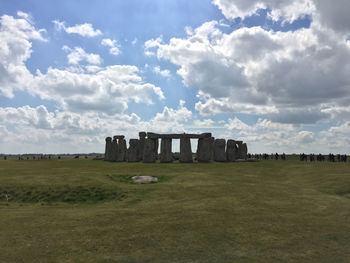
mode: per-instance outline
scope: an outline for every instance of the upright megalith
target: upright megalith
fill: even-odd
[[[214,138],[212,137],[208,137],[210,138],[200,138],[198,139],[197,152],[197,161],[200,162],[209,162],[212,160],[213,152],[213,146]]]
[[[113,139],[111,149],[111,154],[110,161],[115,161],[113,162],[117,161],[118,155],[118,136],[113,136]]]
[[[127,152],[126,141],[124,138],[124,136],[116,136],[118,139],[118,147],[117,162],[122,162],[127,160],[127,155],[126,157]]]
[[[226,143],[225,139],[215,139],[214,144],[214,160],[218,162],[225,162],[226,160],[226,153],[225,149]]]
[[[130,139],[129,142],[128,154],[127,155],[128,162],[136,162],[140,161],[139,156],[139,140],[137,139]]]
[[[172,139],[170,138],[165,138],[161,139],[161,144],[160,161],[162,163],[168,163],[173,161],[172,150]]]
[[[182,138],[180,138],[180,157],[179,161],[183,163],[192,163],[193,161],[191,146],[190,138],[186,137]]]
[[[227,142],[227,148],[225,139],[214,139],[211,133],[191,134],[187,133],[171,134],[160,134],[149,132],[139,132],[139,139],[130,139],[129,144],[129,148],[126,147],[125,135],[117,135],[113,136],[113,142],[111,137],[106,137],[105,157],[103,158],[107,161],[114,161],[121,162],[126,161],[133,162],[137,162],[142,160],[146,163],[154,163],[159,158],[162,163],[172,162],[174,158],[172,152],[172,139],[180,139],[180,152],[179,161],[183,163],[192,163],[193,159],[191,145],[191,139],[198,139],[198,143],[196,155],[197,162],[209,162],[212,160],[219,162],[230,161],[234,161],[238,159],[246,159],[248,151],[247,144],[241,141],[229,140]],[[158,155],[159,138],[161,141],[160,154]]]
[[[237,158],[238,159],[244,159],[243,157],[242,150],[243,145],[242,147],[243,142],[241,141],[236,141],[236,145],[238,149]]]
[[[155,150],[155,141],[156,140],[147,138],[144,142],[143,157],[143,162],[148,163],[153,163],[156,161]]]
[[[106,137],[105,142],[106,140],[105,151],[104,160],[107,161],[111,160],[110,159],[111,154],[112,142],[112,138],[110,137]]]
[[[227,142],[226,151],[226,155],[227,161],[232,162],[238,159],[238,148],[235,140],[228,140]]]
[[[159,143],[159,139],[157,138],[158,139],[153,139],[154,141],[154,146],[155,144],[154,148],[154,152],[156,160],[158,159],[158,153]]]
[[[242,159],[247,159],[248,150],[247,148],[247,144],[245,143],[243,143],[241,147],[241,155]]]
[[[141,161],[143,158],[144,147],[146,136],[146,132],[139,132],[139,155],[138,157]]]

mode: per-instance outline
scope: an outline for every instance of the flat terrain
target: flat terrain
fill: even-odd
[[[111,163],[86,159],[64,159],[60,160],[0,160],[0,262],[138,262],[219,262],[350,262],[350,163],[304,163],[297,161],[264,161],[253,163],[164,164],[122,163]],[[134,175],[150,175],[159,177],[159,184],[134,185],[129,178]]]

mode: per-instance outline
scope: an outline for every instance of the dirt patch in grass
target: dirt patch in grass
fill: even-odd
[[[69,186],[55,187],[30,187],[26,186],[24,187],[0,187],[0,201],[11,202],[16,202],[35,203],[39,202],[46,203],[58,202],[73,203],[93,203],[107,201],[122,198],[124,195],[114,190],[101,188],[92,186],[92,187],[79,186],[73,187]]]

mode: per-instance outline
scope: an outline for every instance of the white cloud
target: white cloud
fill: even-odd
[[[94,71],[79,73],[51,68],[49,68],[46,74],[42,74],[39,70],[31,84],[30,93],[39,95],[43,99],[58,101],[62,109],[77,112],[91,111],[104,112],[110,114],[121,113],[127,109],[129,100],[138,103],[143,103],[152,104],[152,95],[156,95],[160,99],[164,98],[163,94],[160,88],[148,83],[144,83],[138,73],[138,68],[134,66],[127,66],[115,65],[101,68],[101,71],[94,67]]]
[[[249,128],[249,126],[240,120],[236,117],[233,119],[230,118],[227,123],[227,124],[224,125],[225,128],[231,130],[245,130]]]
[[[77,34],[84,37],[95,37],[103,34],[102,33],[99,29],[97,29],[95,30],[92,25],[92,24],[87,23],[81,24],[76,24],[75,26],[67,27],[65,24],[65,22],[62,22],[58,20],[54,20],[52,21],[56,27],[56,29],[60,31],[63,30],[67,33],[70,34]]]
[[[217,128],[215,127],[214,127],[215,121],[214,121],[211,119],[206,119],[202,120],[194,120],[193,125],[194,123],[194,128]]]
[[[153,71],[154,73],[162,76],[166,78],[170,78],[171,76],[171,75],[170,71],[165,69],[166,70],[161,70],[159,66],[155,66],[153,69]]]
[[[129,115],[123,114],[116,114],[111,116],[95,112],[75,113],[68,111],[61,111],[49,112],[45,106],[41,105],[37,107],[24,106],[17,108],[12,107],[0,108],[0,123],[6,126],[0,125],[0,147],[2,152],[9,153],[41,152],[46,153],[104,152],[105,137],[117,134],[125,134],[127,139],[134,138],[138,138],[138,131],[171,132],[183,132],[185,129],[183,123],[191,119],[192,114],[181,101],[177,109],[165,107],[163,111],[157,114],[149,121],[142,121],[140,117],[134,113]],[[11,126],[11,131],[6,128]]]
[[[314,9],[314,5],[312,0],[286,0],[282,1],[278,0],[263,0],[265,1],[257,0],[213,0],[213,2],[222,12],[226,18],[230,19],[234,19],[238,17],[242,18],[253,15],[260,9],[271,9],[269,14],[272,19],[276,20],[282,19],[289,22],[293,22],[301,16],[311,14]]]
[[[305,144],[310,143],[314,141],[314,133],[309,131],[300,131],[296,136],[296,140],[301,144]]]
[[[16,90],[23,90],[32,77],[30,73],[26,67],[25,62],[31,55],[32,40],[46,41],[42,34],[46,31],[42,29],[37,30],[34,26],[28,15],[22,12],[18,12],[18,14],[21,18],[17,19],[11,16],[5,15],[1,16],[0,21],[0,95],[11,98],[15,95],[12,93]]]
[[[79,47],[72,49],[65,47],[63,48],[69,52],[68,57],[69,64],[75,65],[65,69],[60,69],[49,67],[45,74],[37,70],[36,74],[31,74],[24,63],[30,58],[31,53],[32,39],[44,40],[41,34],[43,30],[36,30],[34,26],[24,19],[17,19],[5,15],[1,17],[0,46],[0,86],[1,94],[9,97],[13,96],[13,90],[20,89],[28,91],[30,94],[40,96],[40,98],[47,100],[55,101],[61,110],[75,112],[93,112],[106,113],[110,115],[124,112],[128,107],[129,102],[152,104],[155,96],[160,99],[164,99],[164,96],[160,88],[150,83],[143,81],[139,74],[139,70],[136,66],[122,65],[113,65],[104,67],[90,66],[83,67],[79,66],[79,62],[86,61],[91,64],[101,64],[101,58],[95,54],[89,54]]]
[[[83,61],[85,61],[91,64],[100,64],[103,62],[102,61],[101,57],[97,54],[90,53],[86,53],[84,49],[80,47],[74,47],[74,49],[72,49],[64,45],[62,49],[67,52],[71,52],[67,55],[68,63],[71,64],[76,65]]]
[[[163,41],[163,37],[161,36],[156,39],[147,40],[144,44],[145,54],[147,56],[155,56],[155,52],[153,50],[154,48],[158,48],[161,44]]]
[[[138,39],[136,38],[134,38],[131,43],[133,44],[131,45],[136,45],[136,44],[138,41]]]
[[[110,47],[109,52],[111,54],[116,56],[120,54],[120,51],[118,47],[117,42],[118,41],[107,38],[104,38],[106,39],[102,39],[101,44],[104,46]]]
[[[350,68],[350,49],[346,42],[336,34],[331,33],[317,24],[313,24],[310,28],[284,32],[276,32],[264,30],[260,27],[241,28],[230,33],[223,33],[215,20],[203,24],[185,38],[172,38],[165,44],[161,38],[149,40],[145,44],[145,50],[155,52],[158,58],[167,60],[179,67],[177,74],[181,76],[185,85],[199,89],[198,96],[200,101],[196,103],[196,109],[203,115],[217,114],[223,112],[258,114],[268,114],[274,120],[282,122],[298,123],[314,123],[330,116],[321,111],[324,104],[342,105],[350,101],[350,82],[348,75]]]

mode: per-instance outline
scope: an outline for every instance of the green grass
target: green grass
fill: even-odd
[[[255,163],[213,163],[173,164],[112,163],[82,159],[65,159],[61,160],[0,160],[0,262],[116,262],[120,263],[157,262],[292,262],[350,262],[350,163],[307,163],[296,161],[263,161]],[[143,185],[131,183],[133,175],[149,175],[158,177],[160,183]]]

